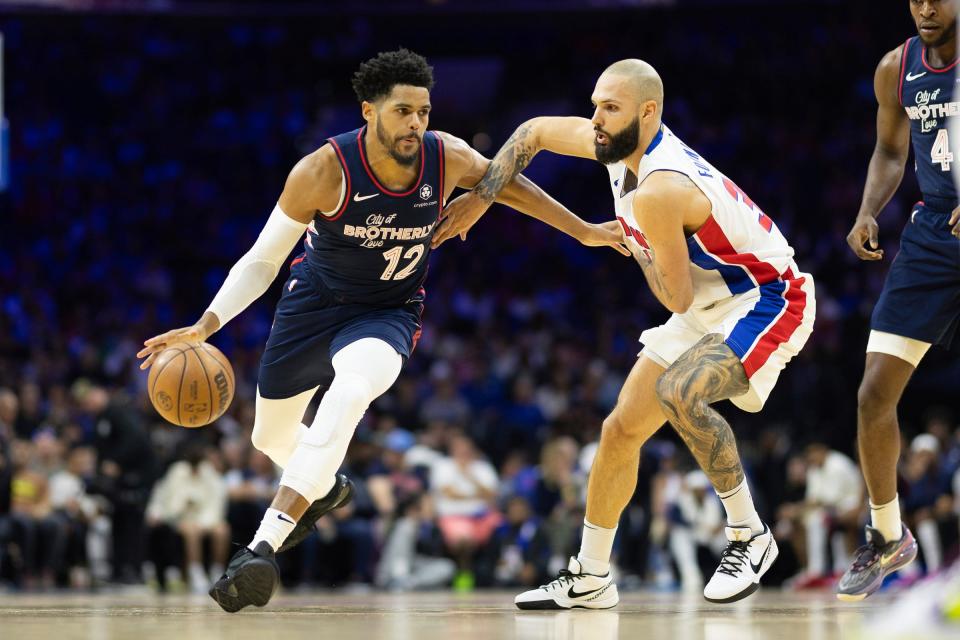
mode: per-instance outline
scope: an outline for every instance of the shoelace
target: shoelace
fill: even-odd
[[[868,543],[858,548],[855,553],[854,561],[852,567],[854,571],[860,571],[872,563],[881,552],[880,547],[872,542]]]
[[[717,573],[723,573],[736,578],[741,568],[748,560],[748,550],[749,542],[738,541],[734,541],[729,543],[722,553]]]
[[[567,569],[561,569],[558,574],[557,578],[545,585],[541,585],[540,589],[549,590],[547,589],[556,582],[558,586],[565,584],[572,584],[578,575],[571,572]]]

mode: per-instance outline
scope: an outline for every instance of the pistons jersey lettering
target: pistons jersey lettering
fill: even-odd
[[[419,177],[407,191],[394,192],[380,184],[370,167],[364,145],[365,127],[327,139],[336,153],[343,173],[344,189],[339,209],[328,214],[318,212],[309,226],[305,243],[306,259],[312,273],[343,302],[388,306],[401,305],[422,294],[421,289],[427,274],[431,240],[443,205],[444,150],[441,138],[435,132],[426,132],[423,136],[419,161]]]

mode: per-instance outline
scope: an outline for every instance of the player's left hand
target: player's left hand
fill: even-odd
[[[953,236],[960,238],[960,206],[959,206],[953,210],[950,218],[949,223],[952,227],[951,232]]]
[[[630,256],[631,254],[625,243],[625,239],[623,235],[622,227],[618,221],[614,220],[598,224],[587,224],[585,233],[577,239],[585,246],[608,246],[625,256]]]
[[[445,241],[459,235],[462,240],[466,240],[467,233],[491,205],[473,192],[468,192],[452,200],[441,213],[441,220],[437,229],[434,233],[431,244],[431,248],[436,248]]]

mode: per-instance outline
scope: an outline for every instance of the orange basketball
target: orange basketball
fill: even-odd
[[[160,353],[150,369],[148,380],[148,392],[153,406],[162,417],[173,424],[190,428],[205,426],[220,417],[230,405],[235,391],[235,376],[229,361],[215,346],[205,343],[195,346],[188,344],[174,344]]]

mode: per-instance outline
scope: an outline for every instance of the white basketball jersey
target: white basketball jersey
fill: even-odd
[[[712,207],[711,216],[698,231],[687,239],[694,293],[693,307],[700,307],[779,279],[793,279],[798,270],[793,260],[794,252],[772,220],[763,213],[737,185],[707,162],[663,125],[661,131],[651,143],[640,163],[636,184],[632,184],[632,177],[624,162],[607,165],[616,205],[617,217],[630,239],[649,255],[649,245],[633,214],[632,203],[635,187],[656,171],[672,171],[686,175],[710,200]]]

